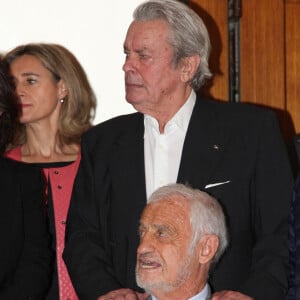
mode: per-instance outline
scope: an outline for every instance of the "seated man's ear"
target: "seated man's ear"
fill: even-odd
[[[219,239],[216,235],[212,234],[206,234],[201,237],[201,238],[198,243],[198,250],[199,262],[200,264],[204,264],[210,262],[213,258],[214,257],[219,245]]]

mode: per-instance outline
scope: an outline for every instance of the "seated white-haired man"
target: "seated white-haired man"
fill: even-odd
[[[210,287],[207,283],[208,276],[211,265],[217,261],[227,246],[228,241],[225,217],[221,206],[218,201],[206,193],[186,186],[182,184],[172,184],[158,189],[151,196],[147,205],[143,211],[140,221],[139,231],[140,237],[140,242],[137,252],[136,279],[139,286],[145,289],[147,293],[151,295],[148,299],[166,300],[211,299]]]

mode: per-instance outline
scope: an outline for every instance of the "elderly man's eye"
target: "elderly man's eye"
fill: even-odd
[[[145,232],[144,230],[139,230],[139,236],[140,238],[144,236]]]
[[[165,237],[166,236],[166,232],[163,230],[159,230],[157,233],[159,237]]]
[[[29,78],[26,80],[27,84],[31,85],[35,83],[36,81],[36,79],[30,78]]]

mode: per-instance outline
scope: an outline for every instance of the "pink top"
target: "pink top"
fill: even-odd
[[[64,249],[65,233],[66,220],[74,181],[78,168],[81,157],[80,153],[76,160],[76,161],[66,166],[55,168],[44,168],[43,171],[46,179],[50,178],[52,195],[56,237],[56,247],[57,269],[58,275],[59,295],[61,300],[77,300],[78,298],[72,284],[65,264],[62,258],[62,254]],[[21,147],[17,147],[5,153],[6,158],[7,157],[21,162]]]

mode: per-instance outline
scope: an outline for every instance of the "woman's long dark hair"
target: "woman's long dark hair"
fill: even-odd
[[[14,85],[9,75],[8,70],[8,66],[2,61],[0,56],[0,154],[4,153],[8,146],[13,140],[15,136],[18,125],[18,117],[19,113],[18,102],[17,97],[14,91]]]

